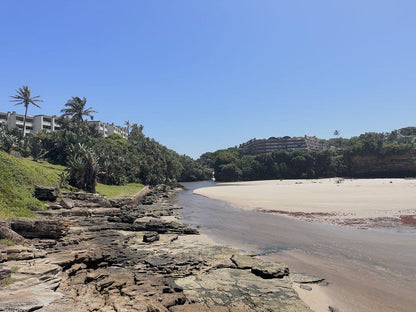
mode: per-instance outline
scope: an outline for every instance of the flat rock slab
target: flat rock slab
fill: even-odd
[[[47,285],[41,283],[37,285],[33,285],[27,288],[21,288],[16,290],[10,291],[6,290],[0,290],[0,311],[16,312],[33,311],[43,307],[47,305],[51,302],[61,297],[61,294],[50,289]]]
[[[30,261],[29,265],[23,262],[10,262],[9,264],[18,268],[18,273],[20,274],[24,274],[37,276],[48,275],[55,275],[62,271],[61,267],[55,264],[49,263],[43,259],[38,259]]]
[[[319,283],[325,280],[325,279],[315,276],[302,273],[293,273],[293,271],[290,275],[290,277],[291,281],[296,283],[303,284],[308,284]]]
[[[237,310],[232,310],[227,307],[221,306],[209,306],[202,304],[188,304],[184,305],[176,306],[170,308],[170,312],[196,312],[194,311],[203,312],[232,312],[236,311],[237,312]]]
[[[289,278],[281,279],[272,279],[266,280],[253,274],[249,270],[244,270],[228,268],[224,268],[211,271],[205,274],[200,274],[178,279],[175,282],[182,287],[187,298],[191,302],[205,305],[208,307],[225,307],[232,311],[260,311],[309,312],[311,311],[300,299],[291,286]],[[190,310],[181,310],[181,307],[175,307],[176,311],[192,311]],[[208,310],[207,311],[223,311],[221,310]]]
[[[237,268],[242,269],[249,269],[263,261],[259,260],[261,259],[254,258],[248,255],[234,254],[233,256],[232,254],[231,260],[236,266]]]

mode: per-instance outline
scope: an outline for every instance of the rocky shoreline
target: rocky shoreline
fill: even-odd
[[[283,264],[267,263],[244,251],[205,242],[201,240],[198,231],[179,221],[178,210],[182,208],[171,203],[176,190],[163,185],[146,189],[134,198],[113,200],[107,200],[95,194],[65,193],[57,202],[48,203],[48,210],[40,212],[41,220],[31,221],[14,220],[1,225],[0,237],[10,233],[19,244],[12,246],[0,245],[0,311],[172,311],[310,311],[293,289],[293,283],[301,284],[306,289],[308,283],[322,282],[322,279],[293,273]]]

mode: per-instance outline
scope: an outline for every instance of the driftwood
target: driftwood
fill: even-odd
[[[66,234],[69,229],[69,222],[67,221],[65,222],[61,220],[36,220],[38,221],[31,220],[27,220],[19,219],[17,220],[11,220],[10,225],[11,229],[26,238],[44,238],[53,239],[60,238],[66,235]]]
[[[22,243],[25,241],[24,237],[23,237],[11,229],[9,224],[6,222],[0,222],[0,239],[8,239],[14,242],[15,243]]]

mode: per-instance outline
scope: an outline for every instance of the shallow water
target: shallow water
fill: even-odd
[[[206,186],[216,187],[214,182],[206,181],[185,184],[186,189],[178,193],[176,203],[184,207],[181,212],[184,221],[200,228],[200,231],[220,243],[238,247],[264,256],[273,261],[284,261],[293,269],[322,276],[330,282],[327,292],[332,296],[337,307],[342,311],[415,311],[416,301],[416,233],[385,230],[365,230],[319,223],[311,223],[277,215],[267,214],[235,208],[224,202],[192,194],[192,190]]]

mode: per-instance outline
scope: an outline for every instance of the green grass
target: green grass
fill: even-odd
[[[40,185],[58,187],[60,179],[59,175],[65,167],[62,166],[52,165],[46,162],[35,162],[29,159],[15,157],[0,151],[0,219],[6,219],[16,217],[33,217],[32,209],[37,209],[42,207],[42,203],[32,196],[35,185]]]
[[[12,246],[17,245],[14,242],[8,239],[0,239],[0,245]]]
[[[0,219],[6,219],[18,217],[31,218],[35,216],[33,210],[39,209],[43,206],[42,202],[33,197],[34,187],[36,185],[59,187],[60,175],[65,168],[64,166],[54,165],[44,161],[35,162],[28,158],[18,158],[0,151]],[[126,197],[133,195],[145,187],[141,184],[131,183],[124,186],[120,186],[97,184],[97,192],[110,198]]]
[[[114,198],[127,197],[133,195],[141,190],[144,186],[144,185],[136,183],[132,183],[122,186],[110,185],[106,185],[98,183],[96,187],[96,191],[102,195],[108,196],[106,197],[109,198]]]

